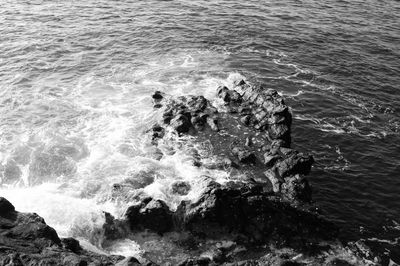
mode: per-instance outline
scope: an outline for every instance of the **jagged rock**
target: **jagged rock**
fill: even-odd
[[[213,131],[219,131],[218,123],[218,119],[214,116],[208,116],[207,119],[207,123]]]
[[[171,120],[170,124],[173,129],[177,132],[180,133],[184,133],[188,132],[191,126],[191,123],[189,119],[185,115],[181,114],[179,114]]]
[[[161,234],[172,230],[172,213],[169,209],[165,202],[159,200],[155,200],[150,198],[146,198],[136,205],[132,206],[127,209],[126,214],[127,220],[132,230],[148,229]]]
[[[0,197],[0,215],[4,216],[14,212],[15,210],[14,206],[6,199],[2,197]]]
[[[105,218],[105,222],[103,226],[105,239],[109,240],[113,240],[123,238],[126,236],[128,229],[127,231],[124,225],[126,225],[125,224],[119,220],[115,219],[110,213],[106,212],[104,212]]]
[[[93,253],[82,249],[77,240],[70,238],[60,239],[55,230],[47,225],[43,218],[34,213],[23,213],[17,212],[12,204],[4,198],[0,197],[0,265],[41,265],[45,266],[49,265],[88,265],[99,266],[114,265],[124,258],[121,256],[107,256]]]
[[[73,252],[74,253],[78,253],[83,250],[82,249],[79,243],[79,241],[73,238],[62,238],[61,241],[64,248],[69,250]]]
[[[281,185],[284,181],[284,179],[283,179],[276,173],[276,169],[274,167],[273,169],[267,170],[264,174],[268,179],[270,182],[272,186],[273,192],[278,193],[282,192],[281,191]]]
[[[154,101],[154,106],[155,108],[159,108],[163,105],[160,104],[161,100],[165,97],[165,93],[158,91],[157,91],[152,95],[153,103]]]
[[[264,243],[273,238],[280,240],[293,240],[297,238],[302,238],[306,239],[315,238],[330,239],[336,232],[332,224],[320,218],[314,213],[310,211],[298,209],[265,194],[261,186],[256,184],[235,183],[229,183],[223,186],[217,183],[211,181],[198,201],[191,203],[183,203],[178,208],[177,213],[183,213],[183,222],[186,229],[192,232],[210,237],[214,237],[222,233],[230,232],[231,236],[234,232],[245,235],[248,238],[247,241]]]
[[[152,134],[151,138],[153,142],[163,137],[165,133],[165,129],[159,125],[157,124],[155,124],[152,128],[151,130]]]
[[[257,159],[254,153],[243,147],[233,145],[232,149],[232,153],[238,158],[241,163],[250,164],[255,164]]]
[[[311,188],[308,182],[305,178],[298,176],[300,175],[296,175],[286,178],[285,177],[285,182],[283,183],[281,187],[281,191],[280,191],[284,198],[285,198],[292,202],[298,200],[300,200],[304,202],[311,202],[312,198],[311,197],[312,191],[311,193]]]
[[[128,257],[123,260],[117,263],[116,266],[137,266],[142,265],[136,258],[132,257]]]
[[[305,176],[310,172],[314,160],[312,156],[290,148],[292,115],[282,96],[275,90],[249,84],[242,80],[236,83],[232,89],[222,86],[217,89],[217,95],[222,101],[221,113],[203,96],[159,97],[159,103],[166,107],[162,111],[162,127],[169,128],[180,134],[188,134],[196,146],[205,147],[203,153],[188,156],[200,166],[209,169],[227,169],[233,181],[221,184],[209,179],[201,181],[205,186],[200,196],[193,201],[182,201],[175,211],[169,210],[165,202],[153,199],[144,199],[140,204],[130,207],[125,218],[133,230],[148,229],[161,234],[170,231],[184,232],[201,239],[230,240],[246,247],[271,243],[283,247],[290,247],[296,250],[318,249],[320,241],[333,240],[337,235],[337,228],[330,222],[320,217],[311,204],[311,188]],[[251,260],[223,252],[202,250],[202,256],[185,260],[181,265],[216,265],[230,261],[238,261],[236,265],[302,265],[288,257],[277,258],[271,262],[266,259],[257,259]],[[189,190],[184,183],[177,182],[171,185],[170,191],[175,194],[186,195]]]
[[[302,174],[305,175],[309,174],[312,165],[314,161],[312,156],[308,155],[304,155],[304,154],[293,151],[293,152],[283,160],[278,162],[275,166],[279,175],[282,177],[286,177],[290,175],[298,174]]]
[[[177,265],[179,266],[206,266],[210,265],[211,260],[208,258],[202,257],[204,258],[201,258],[187,259],[182,262]]]
[[[193,159],[193,165],[222,169],[233,166],[239,168],[246,168],[254,172],[254,178],[260,182],[270,183],[269,189],[282,196],[283,200],[297,202],[304,200],[308,202],[311,197],[311,191],[306,180],[302,178],[298,179],[286,178],[298,175],[307,175],[310,171],[314,159],[310,156],[290,149],[290,142],[291,114],[281,95],[274,90],[253,86],[242,81],[237,83],[233,89],[222,86],[217,89],[217,94],[224,102],[230,114],[218,113],[209,101],[201,96],[183,96],[175,98],[163,95],[158,97],[159,101],[166,106],[163,116],[163,123],[170,127],[180,134],[191,134],[198,138],[199,142],[210,141],[218,153],[230,156],[229,160],[233,159],[237,165],[232,164],[225,166],[221,163],[211,163],[207,161],[203,164],[201,158]],[[153,130],[153,137],[163,130],[156,127],[157,131]],[[248,128],[243,130],[243,123]],[[211,129],[203,132],[206,128]],[[253,166],[254,170],[248,168]]]
[[[274,90],[266,90],[261,87],[257,87],[250,85],[243,81],[237,83],[233,90],[225,88],[220,89],[218,95],[224,99],[228,99],[227,104],[230,104],[230,97],[226,96],[236,93],[239,93],[240,100],[236,100],[233,104],[234,105],[241,103],[242,107],[237,110],[241,115],[241,122],[247,126],[253,126],[256,130],[266,131],[271,139],[280,139],[285,142],[285,146],[289,146],[291,141],[290,137],[291,119],[291,115],[288,108],[285,104],[283,98]]]
[[[354,265],[344,260],[339,259],[335,259],[331,261],[326,264],[326,266],[352,266]]]

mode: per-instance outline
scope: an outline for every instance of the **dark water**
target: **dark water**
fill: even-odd
[[[0,146],[2,170],[3,193],[22,184],[33,188],[43,173],[50,178],[71,174],[77,180],[85,178],[91,180],[127,168],[98,166],[101,160],[115,161],[120,157],[90,157],[90,163],[76,160],[71,165],[61,158],[62,164],[69,164],[60,170],[54,170],[53,161],[32,166],[33,162],[25,159],[16,160],[23,155],[45,149],[49,143],[69,142],[78,138],[92,156],[105,146],[111,151],[122,142],[114,133],[130,129],[134,140],[139,138],[140,126],[146,125],[146,110],[150,110],[148,95],[156,89],[178,94],[193,93],[213,97],[217,85],[226,83],[235,75],[267,87],[274,88],[286,96],[288,104],[294,110],[293,135],[294,147],[314,153],[316,162],[310,178],[314,191],[314,197],[324,215],[341,224],[351,239],[367,238],[399,245],[400,233],[400,87],[400,2],[392,0],[375,1],[315,0],[253,1],[120,1],[15,1],[1,0],[0,6]],[[41,213],[56,225],[64,223],[49,214],[57,208],[52,206],[50,211]],[[91,196],[101,192],[91,189]],[[36,206],[33,201],[26,209]]]

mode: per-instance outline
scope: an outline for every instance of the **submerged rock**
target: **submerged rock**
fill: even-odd
[[[176,181],[171,185],[172,187],[172,193],[174,194],[183,195],[187,195],[189,192],[191,188],[190,184],[186,182],[182,181]]]

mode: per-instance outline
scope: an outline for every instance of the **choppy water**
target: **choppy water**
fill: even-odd
[[[289,0],[279,1],[191,1],[187,0],[155,1],[18,1],[0,0],[0,194],[12,201],[18,210],[37,212],[64,237],[70,235],[95,242],[87,232],[94,231],[102,224],[102,210],[108,211],[117,216],[122,214],[126,205],[110,200],[110,185],[130,177],[141,176],[144,192],[172,202],[179,200],[171,197],[165,188],[172,180],[180,178],[190,180],[206,171],[188,166],[184,152],[157,161],[149,158],[150,149],[143,141],[143,132],[155,122],[158,114],[153,111],[149,95],[157,89],[174,94],[200,94],[214,100],[216,87],[221,84],[229,85],[234,79],[243,78],[277,90],[285,95],[294,115],[293,128],[294,146],[314,153],[316,161],[310,180],[314,189],[314,197],[326,216],[342,225],[354,240],[362,237],[399,244],[400,200],[400,90],[400,2],[394,0],[340,1]],[[115,253],[140,252],[134,242],[121,242],[110,249]],[[214,176],[223,179],[229,174],[215,171]]]

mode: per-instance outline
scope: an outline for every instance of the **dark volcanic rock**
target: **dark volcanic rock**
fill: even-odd
[[[172,213],[169,209],[165,202],[159,200],[155,200],[150,198],[146,198],[139,204],[129,207],[126,212],[126,217],[131,229],[135,231],[139,230],[148,229],[156,232],[160,234],[172,230]]]
[[[179,133],[187,133],[192,125],[188,117],[182,114],[179,114],[170,121],[170,126],[174,129]]]
[[[308,174],[314,161],[312,156],[290,149],[290,131],[292,119],[291,114],[282,97],[274,90],[249,85],[243,81],[239,81],[232,90],[222,86],[217,89],[217,94],[225,103],[228,112],[219,114],[209,101],[201,96],[182,96],[176,98],[161,96],[157,93],[153,95],[165,108],[163,112],[163,123],[179,134],[189,134],[195,136],[198,143],[211,142],[213,148],[219,156],[223,154],[230,157],[225,159],[232,162],[227,167],[235,167],[248,173],[252,172],[251,177],[260,182],[269,185],[269,189],[281,196],[282,200],[295,203],[311,201],[311,190],[307,180],[302,176]],[[222,162],[210,163],[208,159],[203,165],[200,158],[196,158],[196,166],[225,169],[226,165]],[[153,127],[153,137],[163,137],[157,133],[163,131],[162,127]]]
[[[198,177],[202,189],[199,197],[190,201],[182,201],[174,211],[170,210],[166,202],[151,198],[144,198],[137,204],[128,208],[123,220],[110,222],[111,229],[116,230],[125,223],[134,231],[146,229],[158,233],[160,237],[172,237],[168,232],[179,232],[192,240],[188,254],[179,265],[262,265],[303,265],[295,259],[302,256],[270,256],[256,252],[251,256],[243,253],[254,248],[264,248],[270,245],[279,248],[289,247],[293,250],[308,254],[326,251],[328,244],[337,239],[338,231],[336,226],[319,215],[312,203],[311,188],[305,176],[310,172],[314,160],[312,156],[290,148],[292,116],[288,107],[277,91],[248,84],[241,80],[231,89],[221,86],[217,90],[217,95],[221,100],[222,106],[220,112],[203,96],[189,96],[174,97],[156,92],[153,96],[157,108],[162,106],[162,120],[151,131],[154,146],[175,140],[174,136],[163,139],[165,130],[171,130],[180,136],[184,134],[191,135],[188,139],[179,139],[179,145],[195,166],[209,170],[219,169],[224,170],[229,174],[229,181],[218,183],[211,177]],[[167,190],[172,194],[184,196],[190,192],[191,188],[187,182],[175,181]],[[207,246],[209,242],[227,241],[235,244],[229,249]],[[174,245],[180,242],[175,240]]]
[[[288,108],[285,104],[283,98],[274,90],[266,90],[263,88],[250,85],[243,81],[239,81],[236,85],[233,90],[223,87],[218,88],[217,94],[226,104],[230,113],[238,113],[243,124],[255,128],[256,130],[265,131],[270,139],[280,139],[285,142],[285,146],[289,146],[291,141],[290,137],[291,119],[291,115]]]
[[[312,241],[312,239],[332,239],[336,234],[336,229],[334,225],[321,218],[313,211],[293,207],[286,203],[282,202],[277,198],[264,193],[260,185],[248,183],[229,183],[223,186],[211,181],[206,190],[197,202],[189,203],[183,203],[179,208],[178,213],[183,213],[183,224],[186,229],[197,234],[200,234],[211,238],[223,233],[242,235],[246,236],[248,242],[267,243],[270,239],[274,239],[280,242],[285,242],[296,247],[301,246],[301,241]]]
[[[263,191],[263,187],[257,183],[229,182],[224,186],[210,180],[200,198],[194,202],[182,202],[175,212],[170,211],[163,201],[146,198],[139,204],[128,208],[126,219],[134,231],[145,228],[160,233],[164,233],[168,231],[188,231],[195,235],[215,239],[223,238],[227,236],[240,239],[243,243],[262,244],[273,240],[278,243],[284,243],[295,248],[303,248],[308,243],[319,240],[331,240],[336,234],[336,227],[332,224],[321,218],[312,210],[296,208]]]
[[[244,147],[233,145],[231,149],[233,154],[238,158],[241,163],[250,164],[255,164],[257,159],[254,153]]]
[[[6,215],[14,212],[15,210],[14,206],[6,199],[2,197],[0,197],[0,215]]]
[[[72,238],[60,239],[54,229],[48,226],[42,218],[34,213],[22,213],[15,211],[14,206],[4,198],[0,197],[0,265],[41,265],[45,266],[50,265],[113,265],[124,258],[120,256],[106,256],[93,253],[83,250],[80,246],[78,241]]]

